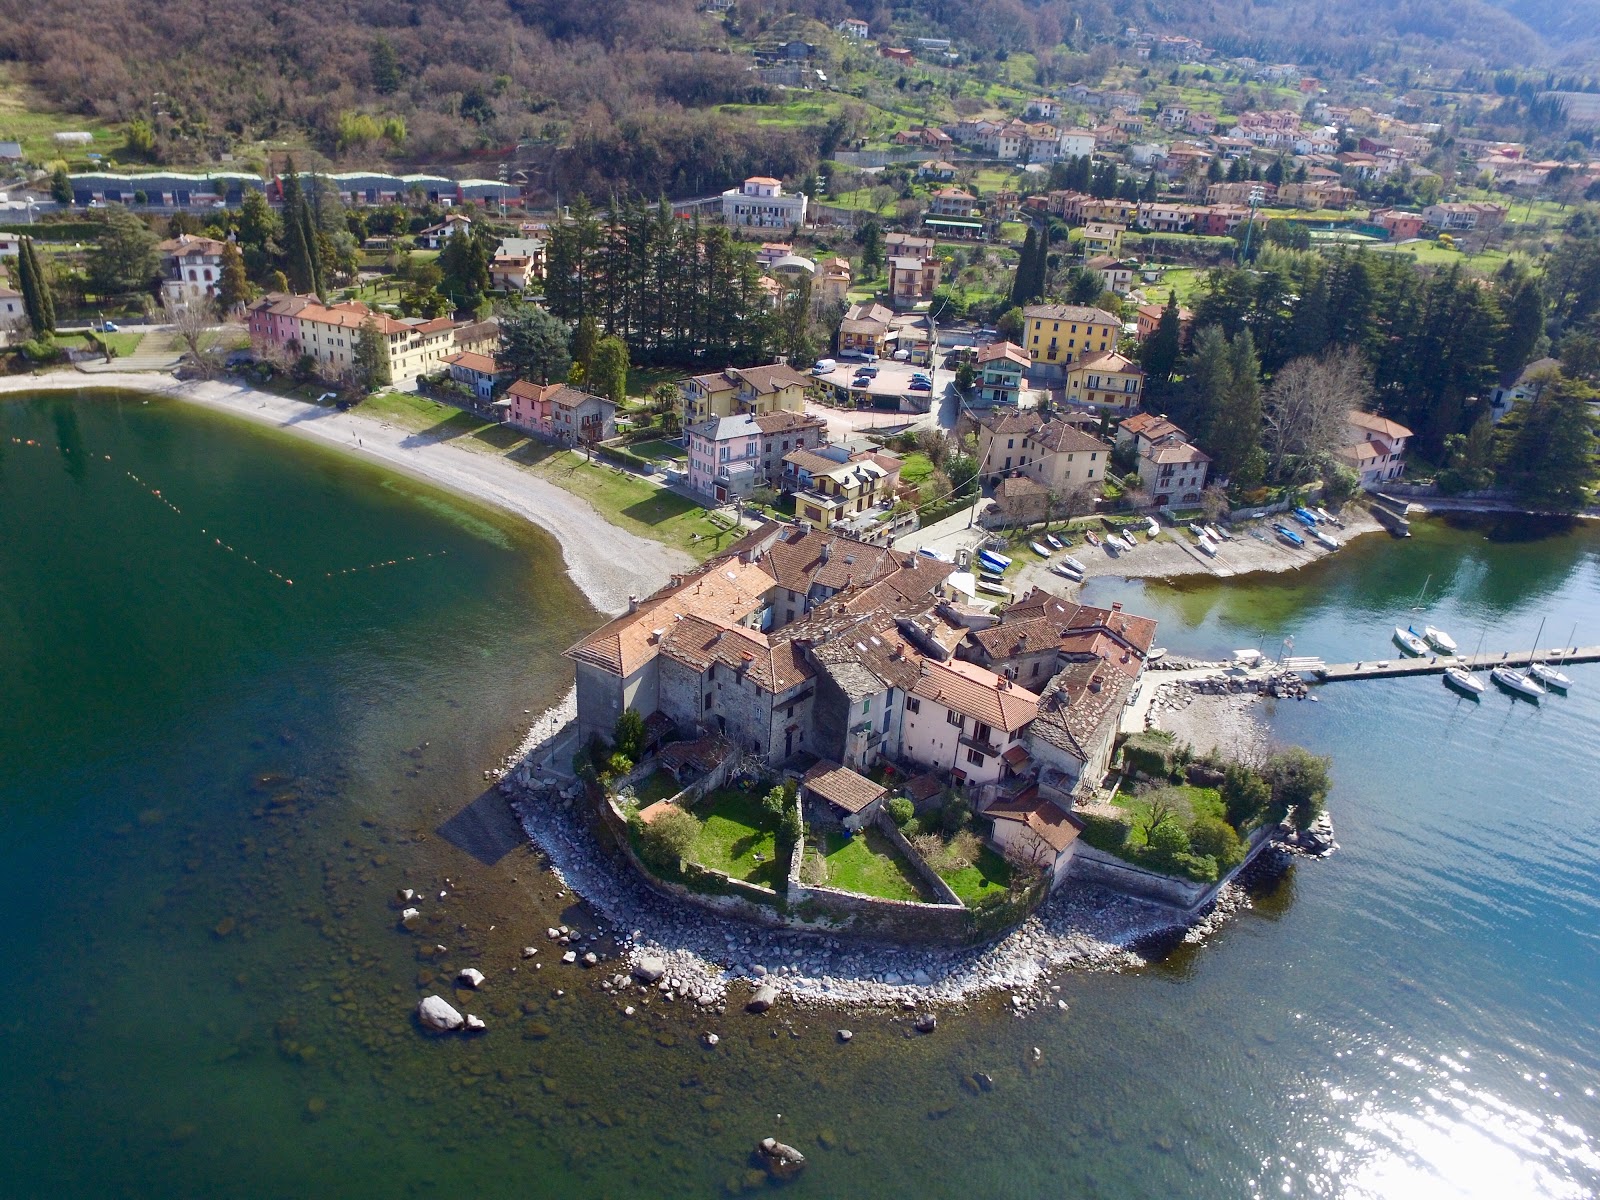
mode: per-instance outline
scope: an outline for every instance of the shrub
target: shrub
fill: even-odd
[[[966,800],[958,795],[953,795],[946,802],[941,813],[941,826],[947,834],[953,834],[965,827],[970,815],[970,809]]]
[[[613,734],[613,743],[617,752],[636,762],[642,756],[646,733],[644,720],[637,710],[629,709],[624,711],[617,721]]]
[[[804,835],[804,824],[798,805],[792,803],[785,809],[778,831],[780,841],[787,845],[792,845],[801,840]]]
[[[688,856],[700,832],[701,822],[690,812],[674,807],[662,812],[642,830],[640,837],[642,857],[651,865],[664,869],[676,867],[677,863]]]
[[[1126,769],[1159,779],[1169,777],[1176,740],[1171,733],[1158,730],[1149,730],[1129,737],[1122,746],[1123,765]]]
[[[1316,756],[1303,748],[1292,746],[1273,754],[1264,765],[1262,772],[1271,789],[1272,808],[1276,813],[1285,814],[1292,810],[1295,827],[1303,829],[1313,823],[1322,812],[1323,804],[1331,784],[1329,773],[1331,762],[1328,758]]]
[[[1234,829],[1224,821],[1216,817],[1202,816],[1196,818],[1189,831],[1190,847],[1194,854],[1200,856],[1209,856],[1215,860],[1215,866],[1223,870],[1228,870],[1242,861],[1244,854],[1244,845]]]
[[[913,803],[910,799],[903,797],[894,797],[887,802],[885,806],[886,811],[897,827],[904,828],[915,814],[915,808]]]
[[[765,813],[777,823],[781,823],[789,806],[789,794],[785,784],[780,783],[772,788],[763,798],[762,807]]]
[[[1220,791],[1225,805],[1227,821],[1237,829],[1243,829],[1257,821],[1270,805],[1272,798],[1271,786],[1258,772],[1246,764],[1234,762],[1227,765],[1224,769]]]

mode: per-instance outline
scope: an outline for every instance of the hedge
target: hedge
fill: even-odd
[[[596,454],[601,458],[619,465],[648,473],[654,473],[656,464],[642,457],[617,447],[601,445],[595,447]]]
[[[104,223],[87,221],[65,221],[15,225],[0,225],[0,232],[34,238],[42,242],[96,241],[105,234],[107,227]]]

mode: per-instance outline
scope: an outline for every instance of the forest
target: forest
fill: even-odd
[[[67,7],[34,0],[0,0],[0,60],[60,111],[141,125],[129,152],[153,162],[204,162],[244,142],[288,142],[335,163],[459,163],[527,143],[562,147],[562,191],[596,194],[621,186],[647,196],[715,191],[756,170],[791,178],[807,172],[850,132],[850,117],[764,121],[716,106],[783,99],[752,81],[740,50],[781,29],[826,41],[825,28],[853,14],[899,36],[954,35],[973,62],[1019,52],[1035,53],[1044,80],[1076,74],[1128,23],[1197,35],[1225,52],[1358,71],[1411,54],[1441,64],[1519,67],[1582,60],[1598,24],[1576,31],[1571,13],[1595,9],[1591,0],[1561,10],[1524,2],[1515,11],[1562,37],[1560,55],[1518,17],[1481,0],[1412,0],[1381,7],[1307,0],[1170,5],[1148,0],[1068,4],[1061,0],[935,0],[912,6],[873,0],[742,0],[724,18],[700,11],[692,0],[483,0],[467,7],[434,0],[329,0],[304,5],[275,0],[85,0]]]

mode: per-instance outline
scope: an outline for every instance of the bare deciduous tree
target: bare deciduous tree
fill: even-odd
[[[1363,356],[1352,349],[1293,359],[1280,370],[1267,393],[1265,442],[1272,478],[1280,480],[1299,473],[1319,457],[1333,453],[1342,443],[1348,410],[1363,408],[1373,389],[1370,371]]]
[[[166,295],[162,302],[162,321],[172,327],[174,334],[184,347],[197,370],[209,378],[217,373],[218,365],[212,329],[215,318],[210,302],[198,298],[187,302]]]

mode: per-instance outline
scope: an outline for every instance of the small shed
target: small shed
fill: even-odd
[[[826,807],[830,815],[841,821],[845,828],[854,831],[860,829],[875,818],[889,789],[836,762],[821,760],[802,777],[801,790],[802,800],[813,799]]]

